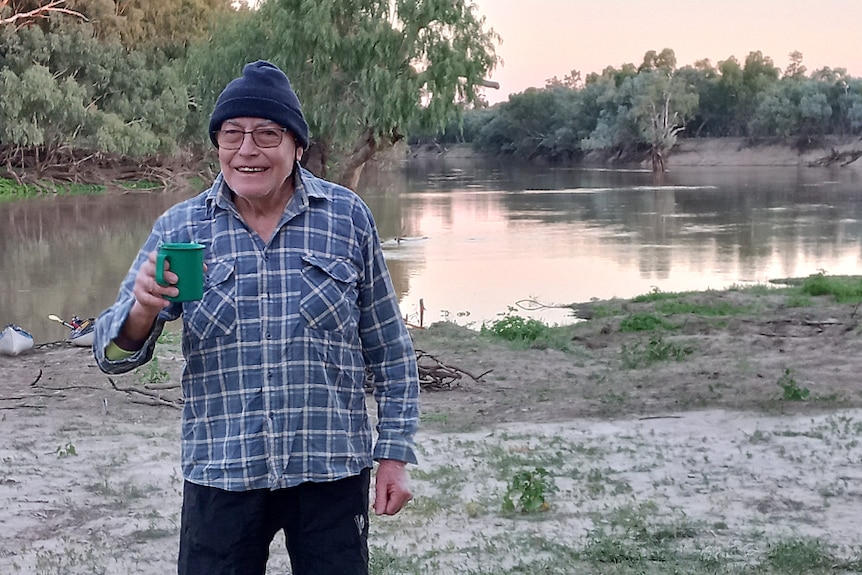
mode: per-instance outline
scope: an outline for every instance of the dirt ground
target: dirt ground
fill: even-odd
[[[416,348],[463,373],[447,390],[422,391],[421,462],[415,471],[417,499],[436,492],[434,473],[456,460],[475,463],[462,468],[464,485],[476,480],[484,456],[451,450],[497,441],[520,454],[530,438],[578,438],[579,445],[603,445],[611,458],[614,444],[636,435],[656,449],[659,441],[675,462],[700,459],[707,436],[714,445],[711,461],[727,479],[724,499],[690,508],[675,494],[664,494],[689,516],[723,514],[722,524],[747,524],[746,513],[772,514],[771,529],[799,526],[798,513],[807,513],[806,532],[841,545],[856,545],[852,520],[862,509],[858,472],[849,464],[860,461],[857,441],[843,449],[807,448],[821,456],[779,462],[751,457],[752,436],[766,437],[782,426],[801,424],[806,430],[781,435],[818,439],[809,431],[814,422],[862,420],[860,317],[856,306],[816,297],[797,308],[784,296],[746,291],[694,293],[685,300],[702,313],[674,314],[662,334],[619,331],[622,318],[654,311],[656,303],[591,302],[578,308],[578,315],[593,318],[571,327],[567,352],[554,349],[516,349],[450,323],[413,331]],[[118,391],[96,366],[88,349],[55,346],[12,358],[0,356],[0,573],[168,573],[174,569],[181,484],[178,461],[179,408],[176,389],[147,392],[162,399]],[[437,529],[463,533],[463,545],[507,527],[488,502],[506,481],[484,483],[485,496],[459,491],[451,496],[456,504],[433,521]],[[428,553],[428,508],[376,522],[384,548],[413,529],[423,530],[422,543],[409,548],[420,557]],[[550,526],[587,533],[584,517],[562,497]],[[175,343],[158,347],[158,367],[176,384],[183,363]],[[141,387],[158,374],[143,370],[113,379],[118,387]],[[805,477],[817,477],[804,496],[780,495],[780,481],[805,487]],[[628,478],[635,497],[656,498],[656,484]],[[270,573],[289,573],[284,552],[274,543]],[[603,461],[601,468],[628,474],[633,463]],[[818,485],[846,487],[830,490],[831,513],[821,514],[824,495]],[[560,473],[556,475],[566,494],[581,491]],[[676,472],[690,478],[703,461]],[[717,463],[746,451],[750,456],[729,464]],[[710,309],[733,310],[722,317],[701,312]],[[436,564],[440,572],[460,572],[444,563]],[[439,544],[451,552],[451,540]],[[670,359],[648,361],[665,353]],[[476,501],[487,507],[475,513]]]

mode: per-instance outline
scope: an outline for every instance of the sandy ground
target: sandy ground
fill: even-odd
[[[424,391],[419,465],[412,469],[416,498],[399,517],[372,520],[372,555],[414,562],[382,573],[463,573],[478,565],[509,569],[515,562],[510,549],[527,541],[564,541],[576,547],[631,515],[689,531],[689,544],[742,556],[759,554],[770,541],[788,537],[817,538],[842,555],[860,547],[858,518],[862,512],[862,391],[857,384],[862,363],[857,307],[817,298],[798,308],[782,297],[736,292],[709,292],[688,298],[701,309],[722,307],[736,312],[721,318],[691,313],[671,316],[674,327],[659,338],[662,346],[680,351],[680,361],[642,362],[656,336],[619,331],[621,316],[606,313],[610,308],[630,314],[651,312],[654,305],[619,301],[584,304],[578,313],[595,318],[572,327],[569,352],[543,349],[516,350],[480,337],[476,332],[446,323],[413,332],[417,348],[473,375],[492,370],[477,381],[465,375],[447,391]],[[135,403],[132,395],[115,390],[84,348],[39,349],[21,357],[0,359],[0,573],[160,574],[174,572],[181,486],[178,462],[179,409]],[[548,511],[530,516],[505,512],[500,505],[515,472],[542,468],[549,472]],[[174,343],[158,346],[158,367],[175,383],[182,365]],[[290,573],[282,543],[273,543],[269,574]],[[119,386],[142,386],[154,373],[143,371],[114,379]],[[787,400],[787,390],[809,391],[806,401]],[[527,554],[553,554],[546,545],[530,545]],[[177,399],[174,389],[162,392],[167,403]]]

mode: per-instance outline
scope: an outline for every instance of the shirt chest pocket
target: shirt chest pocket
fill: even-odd
[[[307,254],[302,257],[303,262],[300,306],[300,313],[310,329],[333,331],[344,331],[350,325],[355,323],[358,316],[357,299],[357,282],[359,275],[357,269],[345,258],[328,258],[311,254]]]
[[[237,318],[236,305],[236,282],[234,270],[235,262],[231,260],[208,263],[203,298],[198,302],[191,302],[190,309],[185,310],[186,325],[197,340],[201,340],[228,335],[234,330]]]

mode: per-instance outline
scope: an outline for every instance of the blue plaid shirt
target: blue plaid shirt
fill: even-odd
[[[97,362],[106,373],[124,373],[149,361],[164,323],[183,316],[182,350],[186,361],[183,374],[182,471],[188,482],[234,491],[290,487],[306,481],[331,481],[353,475],[372,465],[372,459],[392,459],[416,463],[413,441],[418,421],[418,376],[414,349],[401,315],[370,211],[356,193],[298,170],[295,191],[271,240],[267,244],[243,223],[231,199],[231,192],[220,174],[210,189],[169,209],[158,220],[123,282],[117,301],[97,319],[94,349]],[[204,244],[207,270],[202,301],[175,303],[162,311],[143,349],[117,362],[105,358],[105,348],[116,338],[134,302],[132,291],[139,266],[162,242],[196,242]],[[374,394],[378,404],[378,437],[374,450],[365,399],[366,365],[374,375]]]

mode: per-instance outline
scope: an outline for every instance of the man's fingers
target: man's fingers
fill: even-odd
[[[397,484],[377,485],[374,510],[377,515],[393,515],[399,512],[412,498],[412,493],[401,485]]]

